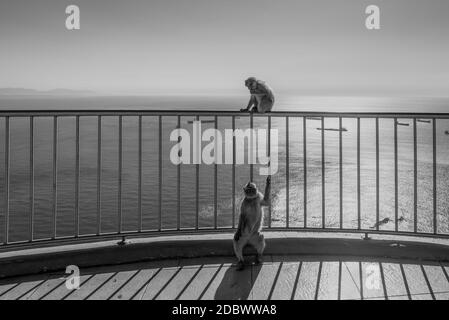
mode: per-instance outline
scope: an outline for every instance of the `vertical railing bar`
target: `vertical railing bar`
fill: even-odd
[[[340,218],[340,229],[344,228],[343,227],[343,149],[342,128],[342,118],[340,115],[339,120],[339,193],[340,199],[339,204]]]
[[[251,131],[249,143],[250,145],[248,149],[249,150],[250,168],[250,181],[253,181],[253,172],[254,167],[253,162],[254,164],[253,152],[254,154],[253,146],[254,142],[253,131],[253,115],[251,112],[250,117],[250,127]]]
[[[414,202],[413,200],[414,207],[414,211],[413,209],[414,215],[414,231],[416,234],[417,230],[417,217],[418,219],[417,212],[417,123],[416,118],[413,118],[413,144],[414,152],[413,156],[414,168],[414,182],[413,180],[414,188]]]
[[[57,142],[58,136],[57,138],[58,130],[58,121],[57,116],[54,116],[53,131],[53,239],[55,239],[57,234],[57,222],[56,224],[57,216],[57,159],[58,161],[57,152],[58,152],[57,147]]]
[[[159,176],[159,188],[158,201],[159,205],[158,222],[158,230],[161,231],[162,229],[162,118],[161,114],[158,118],[159,123],[158,128],[159,133],[158,134],[158,144],[159,152],[158,156]]]
[[[35,208],[34,201],[34,189],[35,185],[34,176],[34,116],[30,116],[30,191],[29,189],[30,197],[30,228],[29,241],[32,242],[34,237],[34,217],[35,211],[34,213]]]
[[[97,119],[97,235],[101,235],[101,188],[102,168],[101,164],[102,162],[102,116],[100,115]]]
[[[198,230],[199,228],[199,182],[200,184],[199,177],[199,173],[200,165],[198,164],[196,164],[196,186],[195,184],[196,190],[195,200],[196,202],[196,208],[195,225],[195,229]],[[197,114],[196,119],[196,121],[199,121],[200,118]],[[200,159],[197,160],[200,162]],[[197,134],[201,134],[200,132]],[[200,146],[199,146],[200,148],[202,147]]]
[[[376,131],[376,179],[376,228],[377,232],[379,230],[380,210],[380,191],[379,193],[380,187],[379,166],[379,119],[380,118],[376,117],[376,124],[375,122],[376,127],[375,131]]]
[[[286,228],[289,228],[289,118],[290,117],[286,116],[286,165]]]
[[[360,176],[361,178],[360,169],[360,117],[357,117],[357,227],[360,231],[361,227],[361,185]]]
[[[218,225],[218,166],[217,161],[220,161],[219,160],[216,155],[217,155],[217,149],[222,147],[217,145],[217,137],[214,137],[214,143],[215,147],[214,154],[215,159],[214,164],[214,229],[217,229]],[[218,128],[218,118],[216,115],[214,118],[214,122],[215,130],[219,129]]]
[[[233,153],[232,172],[232,225],[234,229],[235,227],[236,205],[235,204],[236,199],[235,198],[235,164],[236,158],[235,151],[236,153],[235,142],[235,135],[233,135],[233,145],[232,143],[233,148],[232,155]],[[232,116],[232,132],[235,132],[235,116]]]
[[[304,228],[307,228],[307,135],[306,118],[304,115],[303,120],[303,195],[304,205],[303,210],[304,218],[303,216],[304,224]]]
[[[143,145],[142,136],[142,115],[139,115],[138,120],[138,208],[139,222],[138,231],[141,232],[143,228],[142,226],[143,224],[142,201],[142,150],[143,148],[142,143]]]
[[[437,148],[436,139],[436,118],[433,118],[432,120],[433,128],[432,126],[433,145],[432,150],[433,148],[433,225],[434,229],[432,233],[437,234],[437,155],[436,146]]]
[[[397,129],[397,125],[398,119],[394,117],[394,170],[395,178],[394,176],[395,186],[395,230],[397,233],[398,229],[398,148]]]
[[[325,202],[325,142],[324,117],[321,117],[321,164],[321,168],[322,198],[322,228],[324,229],[326,228],[325,211],[326,213]]]
[[[75,218],[75,222],[74,220],[75,226],[75,237],[79,237],[79,200],[80,182],[79,184],[80,176],[80,150],[79,123],[80,117],[78,114],[76,117],[76,128],[75,145],[76,143],[75,149],[76,147],[75,155],[76,159],[75,160]]]
[[[119,128],[118,155],[118,194],[117,198],[118,202],[118,233],[122,233],[122,170],[123,154],[122,150],[123,148],[122,143],[123,137],[123,116],[119,114]]]
[[[268,116],[268,144],[267,142],[268,148],[268,156],[270,159],[270,168],[271,166],[271,124],[271,116]],[[268,207],[268,213],[269,217],[268,222],[268,227],[271,228],[272,224],[272,220],[271,222],[272,216],[272,201],[270,201],[270,203]],[[270,170],[270,176],[271,174],[271,168]],[[271,193],[270,195],[270,200],[271,198]]]
[[[181,164],[178,164],[177,167],[177,230],[180,230],[181,222]],[[177,121],[177,125],[178,131],[181,127],[181,118],[178,114]],[[180,137],[179,135],[178,142],[180,142]],[[177,155],[180,156],[180,154]]]
[[[9,200],[10,192],[9,188],[10,176],[10,117],[6,115],[5,120],[5,210],[4,229],[5,227],[4,234],[4,243],[7,244],[9,243],[9,221],[10,209]]]

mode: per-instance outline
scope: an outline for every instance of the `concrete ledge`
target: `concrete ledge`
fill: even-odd
[[[122,246],[118,246],[115,241],[91,244],[74,245],[18,251],[0,254],[0,278],[61,271],[69,265],[75,265],[82,268],[169,259],[188,258],[212,256],[233,256],[232,234],[208,234],[202,235],[176,236],[146,239],[135,239],[129,244]],[[291,233],[265,233],[267,245],[265,253],[272,256],[281,255],[323,256],[335,257],[362,257],[367,260],[379,261],[388,259],[415,260],[433,262],[449,262],[449,246],[444,244],[391,240],[364,240],[348,237],[335,238],[299,237]],[[253,249],[248,247],[244,249],[247,255],[256,253]]]

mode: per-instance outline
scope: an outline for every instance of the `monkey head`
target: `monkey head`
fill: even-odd
[[[245,80],[245,86],[250,90],[255,90],[257,87],[257,79],[254,77],[250,77]]]
[[[257,197],[258,191],[256,184],[252,182],[248,182],[243,188],[245,195],[246,198],[253,198]]]

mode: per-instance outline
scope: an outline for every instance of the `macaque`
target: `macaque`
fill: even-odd
[[[261,230],[263,223],[263,215],[262,206],[269,206],[271,201],[270,199],[271,187],[271,178],[269,175],[266,180],[265,194],[263,195],[258,190],[256,186],[253,182],[249,182],[244,188],[245,197],[242,202],[237,230],[234,236],[233,246],[235,254],[238,260],[237,270],[243,270],[244,266],[243,249],[246,244],[250,244],[257,250],[256,264],[260,264],[262,261],[262,257],[265,246],[265,240]]]
[[[252,112],[256,111],[260,113],[270,112],[274,104],[274,95],[272,90],[264,81],[258,80],[253,77],[251,77],[245,80],[245,86],[249,89],[251,96],[248,105],[245,109],[241,109],[240,111],[243,112],[247,111]]]

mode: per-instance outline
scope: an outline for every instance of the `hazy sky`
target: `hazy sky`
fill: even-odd
[[[88,89],[105,93],[244,93],[243,80],[252,75],[264,79],[277,91],[319,94],[371,94],[449,95],[449,0],[308,0],[112,0],[0,0],[0,87],[24,87],[42,90],[57,88]],[[71,4],[79,5],[81,13],[81,30],[69,31],[65,28],[65,7]],[[371,4],[379,5],[381,12],[381,30],[371,31],[365,28],[365,7]]]

